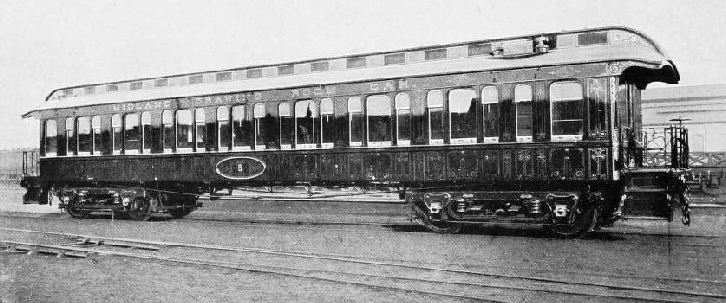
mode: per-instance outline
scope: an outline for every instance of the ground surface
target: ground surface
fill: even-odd
[[[183,219],[158,218],[147,222],[124,221],[101,217],[83,220],[71,219],[54,207],[22,204],[17,192],[5,190],[0,196],[0,240],[44,244],[56,244],[59,238],[40,233],[28,233],[14,230],[28,230],[221,246],[233,248],[249,248],[320,255],[334,255],[378,262],[396,262],[420,266],[472,271],[496,275],[515,275],[634,285],[641,287],[671,288],[716,295],[691,298],[683,301],[721,301],[726,292],[726,208],[695,208],[692,227],[684,227],[679,222],[645,221],[626,221],[581,240],[565,240],[552,238],[538,226],[491,225],[466,229],[462,235],[441,235],[428,232],[408,221],[406,205],[387,203],[234,200],[206,201],[204,208]],[[266,271],[242,270],[109,256],[95,256],[80,259],[0,252],[0,302],[229,302],[427,302],[468,301],[473,299],[512,302],[584,301],[582,297],[523,291],[462,289],[461,293],[472,292],[470,297],[456,297],[456,287],[452,286],[451,296],[431,295],[421,291],[409,291],[277,274]],[[366,274],[396,274],[395,270],[369,265],[355,265],[274,255],[237,254],[170,248],[154,255],[169,257],[198,258],[266,268],[295,268],[296,273],[311,275],[325,270],[346,271],[356,281],[376,283],[373,277],[365,278]],[[442,272],[409,273],[419,279],[462,279]],[[467,283],[497,283],[492,277],[481,276],[465,278]],[[402,288],[415,288],[418,283],[392,280],[384,283],[400,283]],[[628,301],[610,297],[585,298],[589,301]],[[660,280],[652,278],[678,278],[678,280]],[[675,294],[672,301],[682,301]]]

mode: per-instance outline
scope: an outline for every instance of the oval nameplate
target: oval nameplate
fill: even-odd
[[[245,180],[254,178],[259,176],[266,170],[266,164],[262,161],[258,159],[250,157],[230,157],[232,158],[227,158],[221,161],[216,164],[216,173],[224,178],[236,180]]]

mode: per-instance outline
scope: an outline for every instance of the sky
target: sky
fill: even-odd
[[[487,0],[465,1],[344,0],[276,1],[171,0],[167,1],[137,0],[114,1],[110,0],[3,0],[0,9],[0,149],[37,147],[39,126],[36,119],[21,119],[20,115],[39,106],[52,90],[63,87],[240,67],[259,64],[274,63],[465,41],[614,25],[631,27],[642,31],[658,42],[673,59],[681,74],[681,85],[726,83],[723,76],[726,65],[726,0],[595,1]]]

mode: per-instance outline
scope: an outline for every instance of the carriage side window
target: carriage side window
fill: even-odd
[[[391,136],[392,123],[391,114],[391,98],[386,95],[376,95],[372,96],[369,96],[366,101],[366,113],[368,129],[368,146],[390,146],[392,141]]]
[[[267,136],[267,131],[264,126],[265,110],[265,103],[258,103],[254,105],[253,113],[254,119],[255,146],[255,149],[265,149],[266,145],[265,139]]]
[[[100,116],[93,116],[91,119],[91,126],[93,135],[92,139],[93,153],[95,155],[100,155],[102,148],[102,140],[101,121]]]
[[[176,134],[177,152],[191,152],[193,149],[193,144],[194,140],[193,133],[193,118],[191,110],[178,110],[176,113]]]
[[[516,127],[517,142],[531,142],[532,140],[533,127],[532,118],[532,90],[530,85],[519,84],[515,88],[515,97]]]
[[[57,122],[54,120],[46,120],[45,123],[45,156],[49,156],[49,157],[57,155],[57,146],[58,141],[57,126]]]
[[[218,143],[218,151],[224,151],[229,150],[231,142],[231,130],[229,122],[229,109],[225,106],[217,108],[216,116]]]
[[[396,121],[397,129],[396,133],[397,145],[400,146],[406,146],[410,145],[411,141],[411,102],[410,97],[408,93],[400,93],[395,96]]]
[[[363,137],[364,131],[363,124],[362,101],[360,97],[350,97],[348,100],[349,129],[349,142],[350,146],[362,146]]]
[[[141,134],[142,142],[142,153],[150,153],[152,144],[152,138],[151,115],[149,111],[146,111],[141,113],[141,128],[142,136]]]
[[[334,111],[333,100],[330,98],[325,98],[320,101],[321,121],[321,126],[322,148],[330,148],[334,146],[335,136]]]
[[[141,138],[139,115],[135,113],[131,114],[126,114],[124,117],[124,154],[138,154],[141,147]]]
[[[205,134],[206,129],[205,125],[206,121],[205,114],[205,110],[200,108],[195,110],[195,151],[200,152],[205,151],[205,138],[206,132]]]
[[[582,85],[577,82],[557,82],[550,85],[551,119],[551,132],[553,141],[578,140],[582,140],[583,128],[583,92]]]
[[[476,92],[472,89],[454,89],[449,92],[448,96],[450,131],[451,144],[470,143],[476,143],[477,132],[476,121]]]
[[[172,151],[175,146],[175,139],[176,141],[175,135],[173,114],[171,110],[166,110],[162,112],[162,126],[163,128],[162,137],[164,153],[168,153],[172,152]]]
[[[429,144],[436,145],[443,144],[444,132],[444,123],[443,100],[443,94],[441,90],[433,90],[428,92],[427,97],[427,112],[428,122]]]
[[[482,95],[483,113],[482,118],[484,126],[484,142],[498,142],[499,140],[498,128],[499,122],[499,102],[498,89],[494,86],[487,86],[482,89]]]
[[[77,120],[77,127],[78,149],[78,155],[90,155],[93,148],[93,141],[91,127],[91,121],[89,117],[79,117]]]
[[[123,128],[122,119],[120,114],[113,114],[112,117],[112,148],[113,154],[120,154],[123,147]]]
[[[318,114],[315,104],[312,100],[304,100],[295,103],[295,118],[296,148],[315,148],[317,139],[319,136],[319,126],[316,125]]]
[[[290,102],[283,102],[278,105],[278,113],[279,119],[280,141],[281,149],[290,149],[294,140],[294,123],[291,112]]]
[[[242,149],[247,150],[251,148],[251,142],[250,138],[251,130],[249,127],[250,122],[246,118],[246,107],[242,105],[232,107],[233,132],[232,134],[233,148],[238,149]]]
[[[66,139],[66,148],[68,157],[77,153],[77,142],[75,138],[75,117],[71,117],[66,119],[65,125],[66,125],[65,129],[67,141]]]

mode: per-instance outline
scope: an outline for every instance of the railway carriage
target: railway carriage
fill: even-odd
[[[47,200],[57,196],[71,216],[82,217],[94,210],[114,211],[141,220],[156,212],[168,212],[179,218],[198,207],[196,197],[200,194],[243,185],[304,184],[327,186],[379,185],[403,187],[401,195],[412,207],[412,217],[434,231],[455,232],[466,223],[503,222],[542,224],[561,236],[579,236],[627,216],[645,216],[671,219],[673,207],[681,206],[686,219],[688,208],[683,177],[687,172],[687,131],[678,125],[671,128],[670,153],[673,159],[668,167],[643,167],[640,139],[640,91],[653,82],[678,83],[678,70],[656,43],[642,33],[627,28],[609,27],[460,43],[280,64],[64,88],[53,91],[39,108],[24,115],[41,120],[40,188]]]

